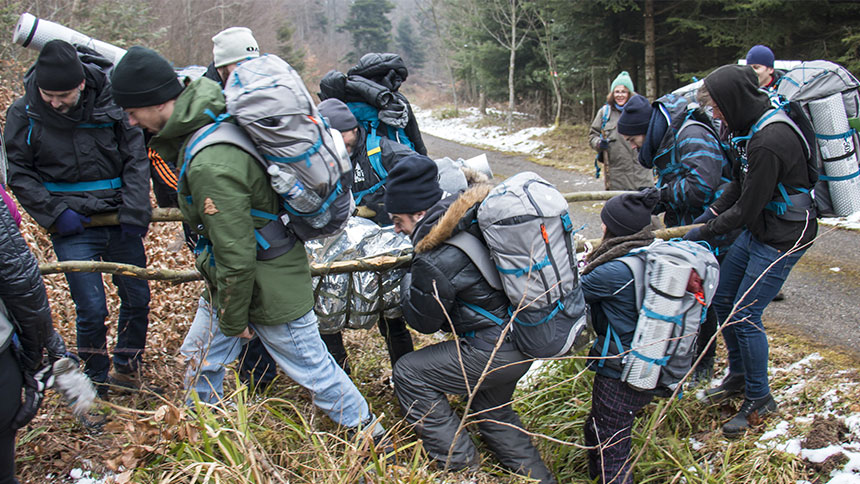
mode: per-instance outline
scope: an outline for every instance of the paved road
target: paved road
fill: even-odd
[[[820,238],[799,261],[784,286],[785,301],[771,303],[764,314],[766,324],[778,324],[799,335],[845,351],[856,357],[860,357],[860,239],[860,233],[821,225],[819,229]],[[525,170],[534,171],[557,186],[563,192],[601,190],[604,182],[575,172],[539,165],[529,161],[525,157],[500,153],[488,152],[430,136],[423,136],[431,157],[469,158],[486,152],[495,176],[506,177]],[[582,232],[587,238],[597,238],[600,234],[599,212],[603,203],[571,203],[571,215],[577,225],[586,225]]]

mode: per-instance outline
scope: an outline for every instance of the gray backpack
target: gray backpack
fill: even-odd
[[[814,192],[814,197],[820,216],[846,216],[860,210],[860,170],[856,151],[860,143],[860,136],[849,124],[848,119],[860,117],[860,81],[841,65],[822,60],[804,62],[788,71],[778,80],[777,95],[800,106],[806,118],[810,120],[817,146],[811,146],[816,156],[816,167],[819,175]]]
[[[698,331],[716,290],[719,278],[719,265],[710,250],[694,242],[679,240],[664,241],[658,239],[648,246],[634,250],[618,260],[628,266],[633,273],[639,317],[631,346],[623,361],[622,380],[637,390],[655,390],[659,394],[670,394],[692,366],[696,352]],[[615,345],[625,351],[615,333]],[[614,333],[610,325],[607,332]],[[607,343],[612,335],[607,335]]]
[[[586,325],[584,297],[581,290],[576,263],[572,225],[569,215],[567,202],[555,187],[534,173],[524,172],[513,176],[492,189],[477,210],[477,221],[487,246],[475,240],[471,248],[463,244],[462,235],[447,242],[459,247],[470,256],[489,283],[496,289],[503,289],[512,304],[509,313],[514,322],[511,330],[515,344],[522,353],[534,358],[551,358],[566,354]],[[472,308],[501,325],[508,323],[479,308]]]
[[[298,73],[286,62],[274,55],[266,54],[239,63],[226,81],[224,90],[228,112],[249,135],[261,155],[265,169],[273,163],[283,171],[294,174],[306,189],[310,189],[318,195],[322,203],[315,211],[307,213],[297,211],[284,202],[284,208],[290,215],[293,228],[301,240],[308,240],[331,235],[340,231],[354,208],[350,190],[352,183],[352,165],[337,135],[333,135],[317,108]],[[326,211],[330,211],[331,219],[323,228],[313,228],[305,221]]]

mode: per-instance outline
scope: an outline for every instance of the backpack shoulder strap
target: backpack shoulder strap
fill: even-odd
[[[465,231],[462,231],[445,241],[446,244],[451,245],[460,249],[470,258],[493,289],[502,290],[503,288],[500,275],[490,255],[489,249],[475,236]]]
[[[646,259],[644,250],[633,254],[629,254],[618,259],[618,260],[626,265],[633,274],[634,280],[636,299],[636,307],[641,308],[643,304],[645,288],[644,281],[645,277]]]
[[[207,125],[197,130],[192,136],[188,143],[187,156],[189,160],[205,148],[217,144],[231,144],[243,150],[256,159],[265,169],[269,165],[260,154],[252,140],[242,128],[232,123],[221,122]]]

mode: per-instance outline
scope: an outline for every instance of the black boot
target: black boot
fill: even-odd
[[[777,404],[769,393],[768,395],[759,399],[745,399],[739,411],[731,420],[724,424],[722,428],[724,436],[728,438],[733,438],[738,437],[750,428],[749,417],[756,413],[759,419],[776,412],[778,408]]]
[[[730,373],[719,386],[713,388],[707,389],[703,392],[699,394],[698,399],[705,403],[712,404],[716,404],[738,395],[743,395],[745,388],[745,380],[744,375],[735,375]]]

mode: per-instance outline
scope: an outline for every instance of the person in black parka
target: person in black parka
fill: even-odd
[[[478,184],[457,195],[443,199],[437,180],[437,165],[427,157],[415,154],[400,161],[393,169],[386,184],[385,205],[397,231],[411,235],[415,250],[411,269],[401,282],[401,305],[406,322],[420,333],[431,334],[438,331],[455,332],[460,338],[431,345],[401,357],[394,366],[393,377],[395,392],[406,419],[422,439],[424,448],[439,467],[447,466],[449,470],[476,469],[479,463],[476,447],[466,431],[456,434],[460,420],[449,405],[447,394],[463,395],[476,385],[493,352],[494,346],[499,345],[486,376],[474,397],[470,412],[482,411],[482,421],[476,424],[486,444],[504,466],[545,484],[556,482],[531,440],[510,404],[517,382],[531,366],[528,358],[517,350],[509,333],[501,342],[502,327],[474,308],[478,307],[498,318],[508,318],[509,300],[503,291],[493,289],[467,254],[458,248],[444,242],[459,232],[466,231],[483,240],[475,220],[478,206],[491,190],[490,184]],[[448,455],[453,444],[450,461]]]

